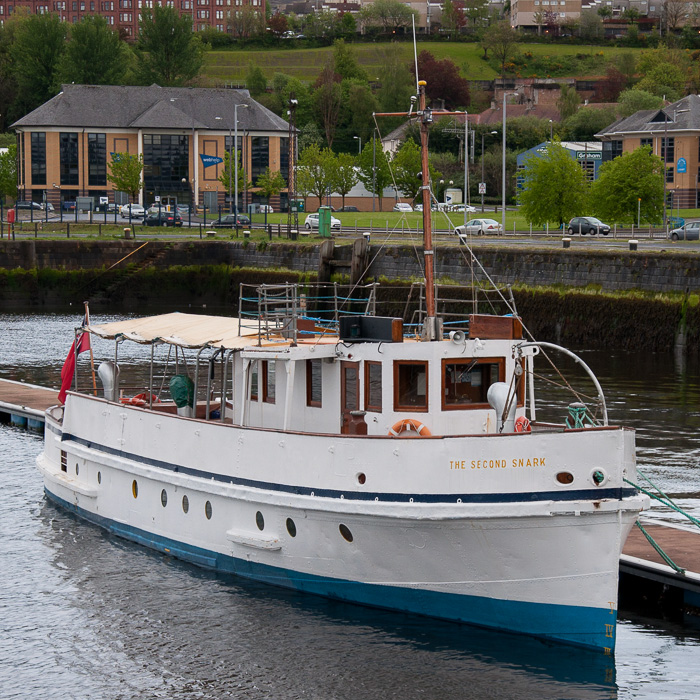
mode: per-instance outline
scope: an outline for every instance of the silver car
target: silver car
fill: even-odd
[[[700,240],[700,221],[686,223],[684,226],[674,229],[670,232],[668,237],[673,241],[684,240]]]
[[[455,228],[455,234],[461,237],[467,235],[499,235],[503,232],[501,224],[495,220],[491,219],[471,219],[466,225],[462,225]]]
[[[305,224],[306,229],[310,230],[319,228],[319,213],[311,213],[306,217]],[[341,229],[341,221],[336,218],[331,216],[330,221],[330,225],[332,229]]]

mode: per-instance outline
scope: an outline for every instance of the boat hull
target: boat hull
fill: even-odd
[[[421,451],[430,443],[436,464],[442,453],[487,454],[484,438],[397,441],[354,438],[348,445],[333,435],[328,458],[307,459],[273,487],[271,473],[276,468],[261,454],[256,464],[240,458],[241,442],[252,438],[244,429],[229,428],[210,434],[218,452],[232,457],[216,467],[207,461],[206,449],[199,457],[155,459],[133,425],[167,432],[170,423],[180,421],[180,430],[199,430],[201,439],[212,427],[204,422],[150,415],[147,411],[109,407],[121,424],[132,423],[130,445],[142,445],[141,452],[118,450],[118,439],[89,440],[76,419],[47,420],[46,450],[38,459],[48,497],[60,506],[127,539],[203,567],[327,597],[535,636],[610,651],[614,648],[619,554],[643,501],[624,489],[616,473],[624,466],[628,434],[607,430],[592,438],[615,456],[604,468],[609,483],[584,498],[589,489],[556,490],[551,475],[536,476],[530,467],[531,490],[496,492],[501,467],[489,466],[471,495],[448,469],[441,477],[433,473],[433,490],[397,491],[342,488],[344,469],[334,469],[336,454],[370,445],[374,458],[362,457],[367,480],[379,481],[373,470],[392,473],[393,451],[401,450],[407,484],[416,468],[410,451],[417,450],[419,467],[426,460]],[[273,448],[295,436],[257,430]],[[558,452],[550,437],[537,448],[545,464]],[[507,438],[494,435],[492,453],[506,455]],[[516,476],[520,471],[508,455],[508,468]]]

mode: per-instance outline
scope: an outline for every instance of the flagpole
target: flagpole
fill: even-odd
[[[94,358],[92,346],[92,343],[90,343],[90,361],[92,374],[94,395],[97,396],[97,391],[95,370],[94,365]],[[85,315],[85,323],[88,327],[90,323],[89,314],[89,310],[88,301],[84,301]]]

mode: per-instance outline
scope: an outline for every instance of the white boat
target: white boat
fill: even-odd
[[[44,452],[37,459],[49,499],[84,518],[130,540],[203,567],[337,599],[494,628],[612,652],[615,642],[619,556],[629,531],[647,500],[629,485],[636,473],[634,431],[608,425],[602,391],[598,391],[601,421],[594,421],[575,403],[559,425],[536,421],[534,358],[548,344],[525,340],[519,317],[470,314],[468,332],[443,333],[434,309],[429,191],[424,188],[426,240],[426,312],[421,334],[405,337],[402,319],[365,316],[341,316],[337,335],[303,317],[301,295],[294,285],[258,290],[259,317],[248,328],[244,320],[176,313],[86,327],[90,335],[115,341],[115,361],[101,366],[104,397],[85,391],[69,391],[64,405],[47,410]],[[152,368],[142,396],[127,399],[120,384],[118,348],[125,341],[150,344],[152,355],[175,352],[178,371],[170,399],[160,392]],[[194,403],[189,398],[182,353],[188,353]],[[427,115],[422,89],[419,115]]]

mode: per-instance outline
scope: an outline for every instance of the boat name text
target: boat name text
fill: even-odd
[[[512,468],[535,467],[545,467],[545,457],[531,457],[529,458],[513,458],[508,464],[508,460],[504,459],[462,460],[450,460],[450,470],[485,469],[504,469],[509,466]]]

